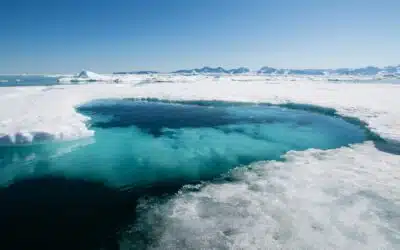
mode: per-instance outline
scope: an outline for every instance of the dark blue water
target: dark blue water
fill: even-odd
[[[22,86],[47,86],[56,85],[60,83],[57,83],[57,77],[53,77],[29,75],[0,75],[0,87]]]
[[[102,246],[108,249],[116,249],[118,238],[118,232],[135,217],[136,199],[148,195],[172,194],[185,184],[214,179],[235,167],[263,160],[279,160],[282,155],[290,150],[302,150],[310,148],[330,149],[364,141],[368,137],[364,129],[339,118],[310,112],[263,105],[199,102],[174,103],[125,100],[98,100],[78,107],[78,111],[92,118],[89,125],[96,132],[94,138],[89,140],[20,147],[0,147],[1,164],[0,181],[4,188],[0,189],[0,204],[6,204],[1,207],[0,226],[8,233],[2,236],[11,244],[23,244],[27,242],[35,246],[67,247],[71,249],[98,249]]]

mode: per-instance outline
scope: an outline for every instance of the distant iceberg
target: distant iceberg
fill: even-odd
[[[111,76],[103,75],[98,74],[90,71],[84,70],[75,76],[69,77],[63,77],[58,79],[58,82],[65,83],[69,83],[90,82],[106,82],[113,81],[113,79]]]
[[[113,75],[123,75],[130,74],[145,75],[157,74],[161,73],[157,71],[152,71],[149,70],[145,71],[138,71],[122,72],[114,72]]]
[[[243,67],[231,69],[225,69],[221,67],[214,68],[205,66],[207,67],[191,69],[178,70],[171,73],[180,74],[190,75],[205,74],[246,74],[250,72],[250,69]]]

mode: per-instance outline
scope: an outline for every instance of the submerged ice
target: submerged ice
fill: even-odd
[[[93,142],[86,140],[56,144],[39,145],[21,148],[2,148],[3,166],[1,183],[8,183],[15,178],[53,174],[80,178],[102,180],[114,186],[130,185],[137,186],[154,185],[181,186],[188,183],[212,179],[235,167],[263,160],[276,160],[290,150],[304,150],[309,148],[330,149],[364,141],[367,135],[363,129],[342,119],[304,111],[264,105],[217,102],[173,102],[122,100],[115,99],[93,101],[80,106],[77,111],[91,118],[89,126],[96,132]]]

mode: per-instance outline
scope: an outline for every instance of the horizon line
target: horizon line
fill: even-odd
[[[243,66],[233,67],[211,66],[206,65],[201,67],[188,68],[184,68],[170,71],[162,71],[150,69],[126,70],[120,70],[109,72],[98,71],[85,68],[80,70],[73,73],[69,72],[69,73],[65,72],[63,73],[59,72],[55,73],[28,73],[24,72],[18,73],[0,73],[1,76],[29,75],[73,75],[77,72],[88,71],[95,72],[99,72],[105,74],[123,73],[136,72],[142,72],[151,71],[159,73],[174,73],[178,71],[191,70],[201,69],[208,68],[214,69],[221,68],[225,70],[230,70],[242,68],[250,69],[250,72],[256,72],[266,67],[274,69],[283,70],[325,70],[354,69],[361,69],[371,67],[382,69],[390,67],[400,67],[400,62],[399,64],[395,64],[383,66],[372,65],[372,64],[359,67],[342,67],[324,68],[302,67],[280,67],[266,66],[262,66],[257,69],[253,69],[249,67]]]

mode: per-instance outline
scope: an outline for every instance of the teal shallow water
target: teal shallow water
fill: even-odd
[[[238,105],[218,103],[180,103],[142,102],[127,100],[99,100],[81,106],[77,110],[92,118],[90,126],[96,131],[94,139],[66,143],[31,146],[20,148],[2,148],[2,166],[6,169],[12,166],[15,177],[36,176],[51,174],[80,178],[101,180],[113,186],[132,185],[136,186],[158,183],[177,182],[181,183],[212,179],[234,167],[262,160],[278,160],[282,155],[290,150],[304,150],[310,148],[331,149],[366,140],[365,130],[338,118],[305,111],[262,105]],[[0,179],[4,183],[15,178],[4,173]]]
[[[0,230],[8,233],[1,235],[2,249],[9,243],[15,248],[25,243],[40,249],[44,246],[59,250],[61,245],[68,249],[117,249],[118,233],[129,223],[135,220],[135,207],[138,199],[150,195],[172,194],[185,184],[217,178],[234,167],[264,160],[279,160],[282,155],[290,150],[304,150],[310,148],[330,149],[364,141],[370,137],[365,129],[340,118],[306,111],[265,105],[239,104],[216,102],[180,102],[171,103],[156,101],[113,100],[97,100],[78,107],[78,111],[92,118],[89,125],[95,132],[94,138],[70,142],[18,147],[0,147],[0,201],[1,206],[0,221]]]

